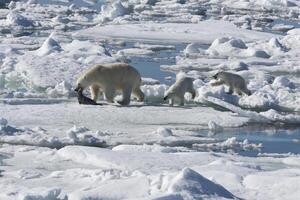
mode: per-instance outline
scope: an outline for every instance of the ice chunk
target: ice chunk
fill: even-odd
[[[34,27],[34,23],[32,21],[21,15],[13,12],[12,10],[6,17],[6,21],[8,25],[14,26],[29,27]]]
[[[166,137],[173,136],[173,133],[171,129],[163,127],[159,127],[155,132],[157,134],[163,137]]]
[[[83,127],[77,127],[75,124],[71,129],[67,130],[66,134],[67,132],[67,136],[68,135],[75,133],[75,134],[79,133],[83,133],[89,131],[89,129],[85,127],[81,126]]]
[[[236,137],[231,137],[224,141],[220,142],[212,143],[194,144],[193,143],[193,148],[204,151],[217,151],[228,152],[228,150],[231,151],[239,151],[254,150],[261,151],[259,150],[263,147],[261,143],[257,144],[253,143],[251,143],[246,139],[243,141],[239,142]]]
[[[273,87],[278,88],[289,88],[294,89],[295,87],[295,86],[287,77],[283,76],[278,76],[280,77],[276,77],[272,85]]]
[[[72,97],[70,96],[75,95],[75,93],[72,88],[72,85],[66,81],[64,81],[58,84],[52,89],[53,88],[48,88],[47,91],[46,90],[48,96],[52,98],[63,97]]]
[[[146,49],[134,48],[127,48],[129,49],[124,49],[117,52],[117,56],[126,56],[141,55],[151,55],[155,53],[151,50]]]
[[[210,48],[217,48],[221,46],[223,44],[227,44],[227,46],[232,47],[238,48],[241,49],[246,49],[247,47],[245,43],[240,39],[231,38],[225,37],[221,37],[223,38],[218,38],[211,44]]]
[[[219,125],[215,122],[211,120],[208,122],[208,126],[209,130],[213,132],[213,133],[222,132],[223,131],[223,127]]]
[[[253,57],[264,58],[270,58],[270,54],[269,56],[264,50],[260,50],[253,48],[248,48],[245,53],[245,55],[250,56],[248,57],[252,57],[255,56]]]
[[[195,43],[190,43],[192,44],[188,44],[184,50],[184,52],[183,52],[186,57],[195,56],[199,53],[200,53],[199,49],[197,48],[197,44]]]
[[[37,4],[38,2],[38,0],[28,0],[27,3],[28,4]]]
[[[52,17],[52,22],[58,23],[62,23],[65,24],[69,23],[70,20],[69,19],[64,17],[60,15],[57,16],[53,18]]]
[[[151,78],[142,77],[142,85],[159,85],[160,84],[159,80],[158,80]]]
[[[278,24],[275,24],[272,28],[272,30],[284,32],[286,32],[295,28],[293,25]]]
[[[4,118],[0,117],[0,129],[2,127],[6,127],[8,123],[8,121]]]
[[[261,115],[267,118],[272,121],[277,122],[279,122],[287,124],[300,124],[300,116],[296,114],[288,114],[284,115],[279,113],[276,111],[272,109],[269,110],[265,112],[260,112],[260,116]]]
[[[16,8],[16,2],[14,1],[10,1],[9,5],[8,6],[9,9],[12,10]]]
[[[141,0],[141,3],[151,5],[153,6],[154,5],[159,1],[157,0]]]
[[[130,9],[126,7],[123,5],[122,1],[118,0],[116,1],[115,1],[110,5],[104,5],[101,7],[101,11],[100,20],[104,20],[102,21],[108,20],[112,20],[117,17],[123,16],[130,13]]]
[[[134,46],[138,48],[150,50],[155,51],[170,50],[174,50],[176,49],[175,46],[171,45],[162,45],[146,44],[136,43]]]
[[[277,38],[271,38],[268,43],[271,48],[283,50],[284,48],[282,44],[281,44]]]
[[[248,70],[249,66],[245,63],[242,61],[238,61],[230,63],[228,67],[230,67],[228,68],[232,70],[239,71]]]
[[[62,51],[62,49],[58,42],[52,38],[52,35],[50,35],[45,41],[41,47],[37,50],[36,49],[36,54],[39,56],[44,56],[49,54],[53,52],[58,52]]]

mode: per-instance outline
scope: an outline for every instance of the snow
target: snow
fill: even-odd
[[[80,31],[74,34],[75,37],[85,37],[89,35],[96,39],[111,38],[122,38],[140,40],[159,40],[168,41],[175,42],[173,41],[179,42],[184,40],[186,42],[199,42],[203,43],[208,44],[218,37],[226,35],[239,38],[243,38],[247,41],[269,39],[273,36],[271,34],[253,31],[245,30],[240,30],[232,24],[226,21],[209,20],[205,21],[202,21],[196,24],[188,24],[182,27],[181,24],[171,23],[167,23],[161,24],[157,23],[137,24],[131,24],[109,25],[95,27],[88,29]],[[114,31],[116,29],[119,31]]]
[[[300,159],[297,145],[299,141],[300,82],[299,78],[300,58],[299,1],[293,0],[211,0],[207,1],[181,0],[163,1],[149,0],[96,1],[92,0],[31,0],[27,1],[5,1],[7,9],[0,9],[0,199],[72,199],[76,200],[91,199],[166,199],[297,199],[300,195]],[[141,89],[145,94],[145,102],[136,102],[133,98],[129,106],[124,107],[114,103],[109,103],[102,97],[98,100],[103,106],[79,105],[74,90],[77,77],[94,63],[109,63],[121,60],[128,62],[140,72],[142,77]],[[198,93],[193,101],[189,95],[185,96],[185,107],[169,107],[162,97],[175,80],[179,77],[186,76],[194,78],[194,88]],[[229,88],[224,85],[212,87],[213,75],[219,71],[228,71],[243,76],[252,95],[227,94]],[[292,152],[288,153],[285,147],[291,145]],[[85,90],[85,95],[90,96],[90,92]]]
[[[20,73],[20,74],[25,73],[29,82],[28,84],[32,87],[43,87],[41,88],[53,87],[60,83],[64,81],[74,84],[77,78],[82,71],[94,63],[112,62],[116,59],[107,56],[103,47],[92,43],[88,41],[82,41],[74,40],[70,42],[60,44],[53,40],[52,36],[50,36],[37,51],[32,52],[28,51],[25,55],[17,57],[18,61],[16,67],[16,71]],[[65,68],[68,67],[68,70]]]
[[[11,199],[17,196],[32,196],[36,197],[47,196],[52,199],[62,199],[66,197],[74,199],[98,198],[113,198],[122,199],[126,198],[155,199],[165,198],[170,199],[184,199],[188,198],[193,199],[228,199],[253,197],[258,199],[283,197],[294,198],[299,194],[298,185],[299,169],[294,165],[283,164],[286,157],[276,158],[268,157],[254,158],[220,153],[198,152],[173,153],[147,152],[139,151],[140,146],[132,146],[133,151],[119,149],[118,151],[90,147],[72,146],[65,147],[59,150],[54,150],[38,147],[14,146],[5,145],[1,149],[1,154],[9,155],[3,161],[12,167],[4,166],[2,175],[9,176],[9,181],[0,180],[2,198]],[[296,161],[299,156],[293,156],[289,159]],[[262,193],[256,192],[262,188],[267,192]],[[285,186],[292,181],[294,185],[290,187]],[[15,152],[15,156],[11,156],[9,152]],[[12,176],[15,172],[19,176]],[[275,180],[280,180],[278,185]],[[25,166],[27,170],[22,170]],[[58,170],[57,165],[61,166]]]

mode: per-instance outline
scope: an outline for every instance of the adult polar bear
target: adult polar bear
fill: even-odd
[[[117,90],[121,90],[123,94],[123,98],[122,101],[118,101],[119,104],[124,105],[128,105],[130,102],[131,92],[140,101],[144,101],[144,93],[140,90],[141,81],[141,77],[138,71],[133,67],[125,63],[110,63],[106,64],[97,64],[93,66],[85,72],[79,77],[75,91],[82,93],[82,91],[88,87],[90,87],[92,99],[96,102],[101,88],[104,93],[107,101],[113,103],[115,95]]]

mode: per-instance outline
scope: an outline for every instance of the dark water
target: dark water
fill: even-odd
[[[141,73],[142,77],[148,78],[152,78],[158,80],[162,83],[164,83],[170,85],[170,83],[174,82],[176,75],[175,73],[166,71],[162,71],[160,68],[161,65],[172,65],[176,64],[176,60],[175,57],[180,54],[180,53],[186,46],[187,45],[182,43],[178,44],[169,44],[159,43],[159,45],[171,45],[175,46],[175,50],[165,50],[155,51],[154,54],[149,56],[145,55],[139,56],[141,55],[132,55],[128,56],[129,62],[129,63],[137,69]],[[121,47],[108,44],[106,44],[106,48],[117,51],[123,49],[134,48],[134,46],[135,42],[126,42],[124,46]],[[155,43],[142,43],[145,44],[155,45]]]
[[[224,132],[218,133],[210,137],[219,139],[224,141],[231,137],[235,137],[240,143],[246,139],[251,143],[257,144],[261,143],[263,147],[259,150],[255,150],[239,151],[236,153],[247,156],[257,156],[258,153],[287,153],[300,154],[300,127],[290,127],[280,128],[264,127],[262,124],[260,127],[248,128],[247,127],[234,130],[225,130]],[[209,135],[207,132],[205,135]]]

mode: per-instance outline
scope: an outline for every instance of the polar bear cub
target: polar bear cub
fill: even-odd
[[[125,63],[110,63],[106,64],[97,64],[93,66],[89,69],[83,73],[83,75],[79,77],[77,81],[77,85],[75,91],[81,94],[83,90],[89,87],[91,91],[92,98],[96,103],[100,90],[104,92],[107,101],[112,103],[116,94],[116,91],[121,91],[123,95],[122,101],[118,101],[119,104],[124,105],[128,105],[130,102],[131,92],[140,101],[144,101],[144,93],[140,90],[141,81],[141,77],[138,71],[133,67]]]
[[[223,72],[219,72],[212,77],[216,79],[219,80],[211,84],[212,86],[216,86],[224,84],[230,87],[229,88],[228,94],[232,94],[234,91],[238,93],[240,96],[243,93],[247,94],[248,96],[251,95],[251,91],[247,88],[246,82],[243,77],[242,77],[239,75],[227,72]]]
[[[175,80],[177,81],[172,85],[170,87],[166,92],[164,96],[164,100],[168,100],[169,98],[169,105],[173,106],[174,102],[174,101],[178,101],[180,106],[183,106],[184,104],[184,94],[187,92],[192,94],[192,98],[194,99],[196,95],[196,93],[193,86],[193,78],[187,77],[179,77]]]

